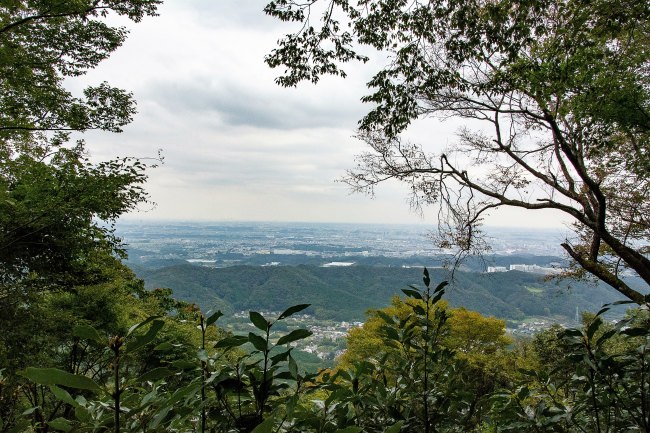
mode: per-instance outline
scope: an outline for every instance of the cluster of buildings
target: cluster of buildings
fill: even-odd
[[[564,269],[558,266],[553,265],[552,267],[544,267],[534,264],[530,265],[522,264],[512,264],[508,267],[504,266],[487,266],[487,273],[503,272],[512,271],[517,271],[534,273],[543,274],[558,274],[564,271]]]

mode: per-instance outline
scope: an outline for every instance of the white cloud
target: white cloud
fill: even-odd
[[[357,122],[369,108],[358,100],[369,91],[364,87],[374,65],[356,65],[347,68],[348,78],[326,77],[318,85],[306,84],[290,89],[277,86],[273,80],[279,72],[267,68],[262,59],[291,28],[263,14],[264,0],[180,0],[169,0],[160,9],[160,15],[131,26],[130,38],[113,56],[86,76],[70,82],[71,89],[78,91],[86,84],[106,81],[133,92],[138,102],[139,113],[123,134],[88,133],[86,138],[94,158],[108,158],[118,155],[155,156],[158,149],[163,149],[165,165],[151,172],[148,188],[158,206],[152,211],[134,216],[138,218],[227,220],[260,220],[421,223],[420,217],[409,211],[406,199],[408,192],[404,185],[390,184],[380,187],[374,200],[362,195],[350,195],[346,185],[333,182],[355,164],[354,157],[364,149],[364,144],[352,138]],[[415,140],[423,137],[439,149],[450,143],[457,123],[418,122],[408,133]]]

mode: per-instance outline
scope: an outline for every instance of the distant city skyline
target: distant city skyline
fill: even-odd
[[[160,16],[146,19],[138,24],[123,22],[131,31],[127,41],[106,61],[85,76],[69,80],[69,88],[77,94],[86,85],[107,81],[134,93],[139,112],[121,135],[93,132],[84,134],[92,158],[99,160],[119,156],[154,157],[161,148],[166,163],[151,172],[146,188],[157,205],[126,217],[135,220],[283,221],[434,224],[436,211],[426,209],[422,217],[408,209],[408,186],[395,183],[379,185],[374,199],[360,194],[351,195],[347,186],[336,181],[355,165],[355,157],[366,147],[354,137],[357,122],[370,107],[361,103],[371,72],[383,60],[375,59],[367,65],[349,65],[348,78],[326,77],[316,85],[305,83],[296,88],[281,88],[273,82],[279,71],[270,70],[263,62],[264,55],[270,52],[279,38],[294,28],[264,15],[262,10],[267,0],[252,0],[245,2],[215,2],[211,0],[185,0],[181,2],[165,2],[159,9]],[[459,124],[428,119],[416,123],[408,132],[408,138],[433,145],[432,152],[453,142]],[[506,210],[486,218],[487,224],[502,226],[562,227],[563,223],[557,214]]]

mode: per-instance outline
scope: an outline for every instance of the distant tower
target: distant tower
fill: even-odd
[[[580,319],[579,314],[578,306],[576,306],[575,321],[576,323],[580,323]]]

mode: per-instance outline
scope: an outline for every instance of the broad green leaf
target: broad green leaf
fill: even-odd
[[[173,361],[170,363],[176,368],[180,370],[191,370],[197,368],[197,364],[187,360],[179,359],[181,360]]]
[[[431,303],[434,304],[438,302],[442,297],[444,294],[444,290],[440,290],[442,291],[437,291],[431,300]]]
[[[156,351],[168,351],[174,348],[174,346],[172,343],[168,342],[163,342],[155,346],[153,350]]]
[[[166,417],[169,412],[172,408],[171,406],[166,406],[161,409],[153,418],[151,422],[150,427],[153,429],[157,428],[160,424]]]
[[[101,391],[100,387],[93,380],[88,377],[70,373],[54,368],[39,368],[29,367],[18,374],[36,383],[43,385],[60,385],[73,388],[90,390],[97,392]]]
[[[614,335],[617,333],[617,329],[610,329],[610,330],[604,333],[598,338],[596,342],[596,346],[600,346],[608,340]]]
[[[65,403],[75,407],[79,406],[76,400],[74,400],[70,394],[65,390],[55,385],[50,385],[50,389],[54,396]]]
[[[263,331],[266,332],[270,326],[270,323],[259,313],[254,311],[250,311],[249,314],[250,319],[254,326]]]
[[[130,327],[127,333],[127,336],[131,335],[132,333],[141,327],[142,327],[155,320],[160,318],[162,316],[150,316],[145,320]]]
[[[273,374],[273,378],[279,380],[290,380],[295,379],[292,374],[288,371],[282,371],[278,373],[274,375]]]
[[[164,326],[164,322],[161,320],[153,320],[150,327],[146,334],[140,336],[136,336],[133,340],[129,341],[126,346],[125,352],[128,353],[134,352],[153,341],[157,334],[162,328]]]
[[[402,289],[402,292],[409,297],[421,300],[423,299],[422,296],[419,291],[410,289]]]
[[[98,331],[93,327],[89,325],[85,324],[81,324],[74,327],[73,331],[73,335],[80,338],[93,341],[101,345],[106,344],[107,339],[101,337]]]
[[[283,312],[278,318],[278,320],[281,320],[288,317],[309,307],[312,304],[299,304],[290,307]]]
[[[434,293],[438,292],[442,290],[448,285],[448,281],[441,281],[443,282],[439,283],[437,287],[435,288]]]
[[[389,427],[384,430],[384,433],[399,433],[401,430],[401,428],[404,423],[404,421],[400,421]]]
[[[429,273],[427,268],[425,266],[423,273],[423,281],[426,287],[429,287],[430,283],[430,278]]]
[[[274,365],[280,362],[285,361],[286,361],[290,354],[291,350],[291,349],[284,351],[277,354],[271,357],[272,364]]]
[[[252,430],[251,433],[273,433],[274,419],[270,417],[266,419]]]
[[[92,420],[92,415],[85,406],[79,403],[79,400],[81,400],[81,396],[77,396],[76,400],[77,404],[74,411],[75,418],[79,421],[83,423],[90,423]]]
[[[587,338],[591,339],[594,335],[595,333],[602,324],[602,320],[598,317],[597,316],[589,326],[586,333],[587,337]]]
[[[214,348],[229,348],[241,346],[249,341],[248,337],[244,336],[232,336],[226,338],[219,341],[215,344]]]
[[[136,379],[136,383],[141,383],[149,381],[155,382],[156,381],[172,375],[175,373],[173,371],[165,367],[159,367],[148,371],[140,376]]]
[[[395,322],[394,318],[383,311],[381,310],[377,310],[376,313],[379,317],[387,323],[390,324],[394,324]]]
[[[306,338],[312,335],[311,331],[304,329],[297,329],[292,331],[288,334],[283,336],[277,341],[277,345],[282,345],[286,344],[302,339]]]
[[[47,422],[48,425],[54,429],[66,432],[72,430],[73,426],[71,422],[64,418],[60,417],[53,420]]]
[[[290,354],[288,364],[289,371],[292,377],[292,378],[297,380],[298,376],[298,367],[296,362],[293,357]]]
[[[219,309],[218,311],[217,311],[209,316],[208,317],[206,320],[206,326],[209,326],[217,321],[223,314]]]
[[[426,314],[426,310],[425,309],[422,305],[417,304],[412,307],[415,313],[421,316],[423,316]]]
[[[648,329],[641,327],[632,327],[630,328],[624,329],[621,333],[627,336],[632,337],[644,336],[648,335]]]
[[[399,334],[395,328],[389,326],[385,326],[381,328],[387,338],[398,341],[400,340],[400,338]]]
[[[251,332],[250,332],[248,337],[248,341],[252,343],[255,348],[260,351],[266,351],[267,349],[267,343],[265,339]]]

